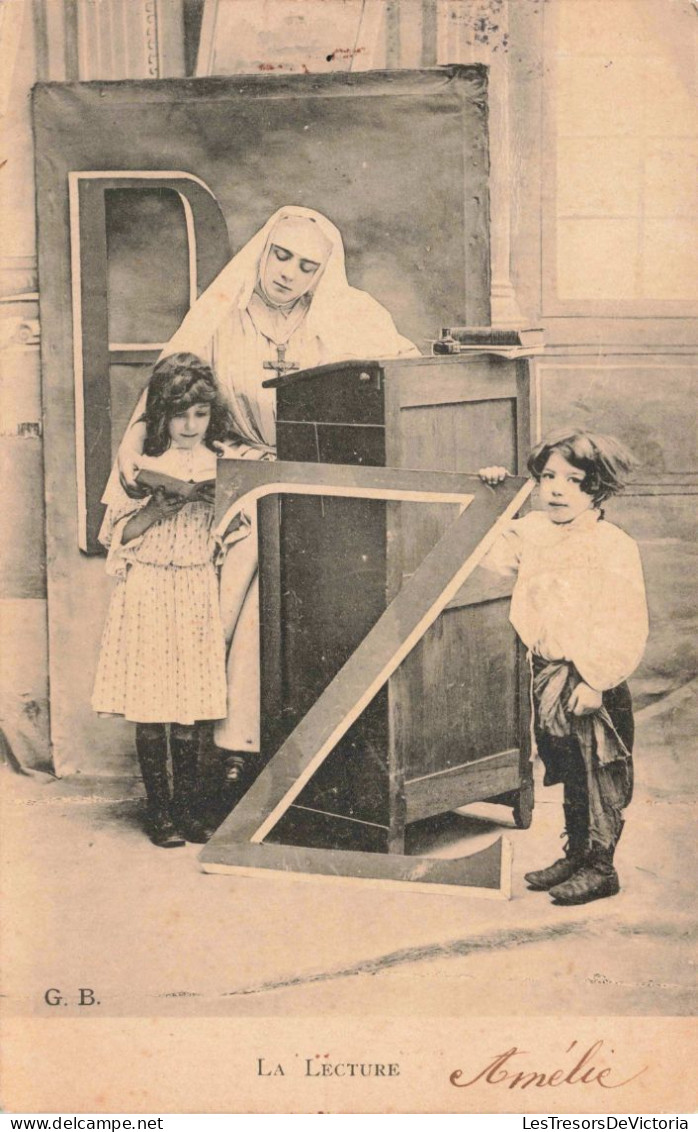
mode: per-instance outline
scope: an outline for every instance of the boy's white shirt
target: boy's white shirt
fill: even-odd
[[[584,681],[599,692],[621,684],[636,668],[644,652],[648,631],[648,617],[643,574],[638,547],[633,539],[616,526],[601,519],[597,510],[588,510],[568,524],[555,524],[541,512],[534,511],[512,522],[482,562],[484,567],[504,575],[518,575],[511,600],[510,621],[526,647],[546,659],[571,661]]]

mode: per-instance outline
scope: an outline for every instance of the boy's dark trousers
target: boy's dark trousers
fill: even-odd
[[[614,849],[620,837],[623,824],[621,813],[631,800],[633,788],[633,773],[632,758],[622,758],[603,766],[594,760],[587,766],[578,740],[574,734],[562,737],[550,735],[536,727],[536,739],[539,753],[545,768],[544,786],[563,783],[565,815],[568,822],[567,835],[583,845],[593,843],[605,849]],[[630,693],[626,683],[603,693],[603,702],[620,737],[628,750],[632,751],[634,736],[634,725]]]
[[[582,903],[592,898],[587,891],[593,884],[588,875],[589,870],[608,880],[601,895],[612,895],[619,890],[618,878],[613,865],[614,853],[624,825],[622,813],[631,800],[633,791],[633,761],[629,755],[601,765],[594,754],[586,759],[577,735],[554,736],[541,729],[536,719],[535,734],[539,753],[545,768],[544,785],[564,784],[563,801],[567,839],[566,856],[549,869],[527,875],[532,888],[546,888],[559,903]],[[630,691],[625,683],[603,693],[603,703],[618,735],[628,752],[632,752],[634,729]]]

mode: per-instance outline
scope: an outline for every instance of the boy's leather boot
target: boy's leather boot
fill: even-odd
[[[586,814],[581,808],[564,805],[568,841],[564,851],[565,855],[546,868],[525,874],[524,878],[530,888],[536,891],[548,891],[573,877],[585,864],[588,851],[587,845]]]
[[[199,739],[198,735],[184,738],[171,728],[170,745],[173,773],[173,787],[172,814],[178,830],[188,842],[203,844],[208,841],[213,832],[200,817],[200,795],[198,773]]]
[[[159,730],[142,725],[136,725],[136,747],[141,772],[146,792],[148,816],[148,835],[155,845],[165,848],[180,847],[184,845],[184,839],[178,833],[171,819],[169,808],[169,785],[167,771],[167,739],[164,727]]]
[[[568,880],[549,890],[554,903],[558,905],[576,905],[615,895],[620,891],[620,887],[618,875],[613,865],[614,847],[607,848],[593,845],[585,865]]]

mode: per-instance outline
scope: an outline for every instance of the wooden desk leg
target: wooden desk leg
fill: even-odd
[[[389,787],[389,810],[390,820],[387,852],[394,854],[405,854],[406,807],[406,799],[404,783],[404,775],[401,768],[391,768],[391,773]]]
[[[526,650],[521,643],[517,641],[518,691],[518,700],[520,779],[520,788],[513,804],[514,821],[518,829],[527,829],[531,826],[534,804],[534,789],[531,756],[531,737],[530,672]]]

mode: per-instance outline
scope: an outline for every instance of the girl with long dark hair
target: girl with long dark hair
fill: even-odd
[[[145,433],[141,470],[157,485],[142,499],[113,496],[101,534],[108,551],[107,571],[117,578],[104,631],[92,702],[95,711],[121,715],[136,723],[136,748],[147,797],[150,838],[157,846],[168,847],[206,840],[207,832],[200,818],[198,796],[198,758],[202,722],[226,717],[225,636],[221,620],[211,527],[213,515],[212,482],[222,442],[231,434],[231,414],[209,366],[190,353],[177,353],[158,362],[149,383],[143,420]],[[174,795],[170,798],[168,771],[168,730]]]

